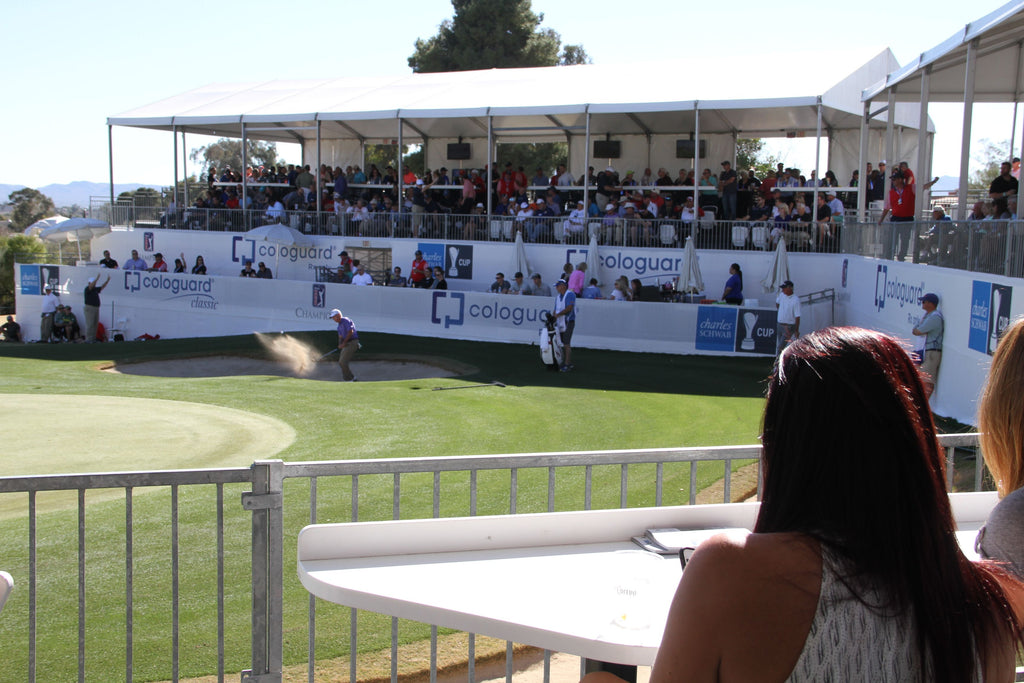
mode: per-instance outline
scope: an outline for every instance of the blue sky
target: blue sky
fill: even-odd
[[[170,4],[111,0],[100,5],[62,0],[8,3],[4,9],[6,65],[4,70],[5,100],[0,108],[0,154],[4,160],[0,182],[36,186],[80,180],[108,180],[106,117],[212,82],[336,76],[350,73],[390,75],[408,73],[407,61],[417,37],[433,36],[439,23],[453,14],[449,0],[383,0],[369,4],[332,1],[296,7],[279,1],[213,2],[178,0]],[[965,24],[1001,6],[1001,2],[964,3],[951,0],[932,0],[923,14],[919,3],[868,4],[832,1],[774,3],[736,0],[728,4],[653,0],[633,4],[602,0],[533,0],[534,11],[545,14],[543,26],[559,31],[565,43],[582,43],[595,63],[646,61],[704,54],[710,59],[724,51],[747,51],[751,56],[751,74],[765,74],[757,53],[788,48],[826,51],[844,47],[889,46],[902,64],[948,37]],[[115,181],[169,186],[173,178],[171,134],[119,129],[114,129]],[[932,105],[930,111],[937,128],[935,174],[958,174],[962,108],[957,105]],[[975,138],[1010,139],[1012,105],[980,105],[975,108]],[[814,151],[781,143],[774,150],[790,164],[808,166]],[[635,87],[672,87],[662,78],[638,76]],[[202,142],[193,136],[189,146]]]

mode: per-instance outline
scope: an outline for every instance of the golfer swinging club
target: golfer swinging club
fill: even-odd
[[[349,364],[358,349],[358,334],[352,320],[343,316],[339,309],[332,309],[329,317],[338,324],[337,328],[339,339],[338,345],[339,353],[339,362],[343,375],[343,380],[347,382],[356,380],[350,368]]]

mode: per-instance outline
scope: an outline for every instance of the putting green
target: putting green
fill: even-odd
[[[274,457],[294,441],[296,434],[292,427],[275,418],[213,405],[167,400],[77,395],[7,394],[5,400],[4,446],[10,456],[1,460],[0,476],[158,469],[183,469],[250,465],[254,460]],[[68,505],[67,494],[47,494],[46,498],[57,496],[47,504],[40,500],[42,510]],[[7,516],[7,507],[15,501],[0,500],[0,516]],[[123,497],[123,491],[109,493]]]

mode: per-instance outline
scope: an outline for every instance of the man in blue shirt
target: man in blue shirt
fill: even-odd
[[[938,296],[933,293],[926,293],[920,298],[919,302],[925,314],[920,321],[912,330],[912,335],[925,337],[923,361],[921,365],[921,374],[926,398],[930,398],[933,392],[942,356],[942,348],[944,329],[944,320],[942,315],[937,309],[939,301]]]
[[[349,364],[359,347],[358,334],[352,320],[343,316],[339,309],[331,309],[330,318],[338,324],[337,328],[339,340],[338,345],[339,351],[339,364],[342,370],[344,381],[348,382],[356,379],[350,368]]]
[[[569,290],[567,280],[559,279],[555,285],[557,292],[553,314],[556,319],[556,323],[563,345],[563,364],[559,371],[566,372],[573,370],[575,366],[571,362],[571,340],[574,329],[576,316],[575,306],[576,298],[575,293]]]
[[[145,261],[139,257],[137,250],[131,250],[131,258],[126,261],[123,268],[125,270],[138,270],[143,271],[147,270],[147,265]]]

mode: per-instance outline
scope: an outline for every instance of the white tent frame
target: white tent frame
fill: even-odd
[[[326,141],[348,147],[356,159],[363,159],[365,145],[383,142],[423,144],[429,165],[441,166],[444,141],[480,141],[487,152],[472,162],[494,168],[497,142],[567,141],[571,167],[583,170],[606,163],[591,158],[592,140],[615,137],[631,150],[632,163],[653,168],[674,159],[674,139],[690,138],[698,151],[705,141],[708,158],[691,160],[698,178],[702,167],[720,158],[735,161],[735,142],[738,137],[816,137],[818,146],[815,177],[822,178],[821,137],[827,135],[829,161],[840,174],[862,167],[848,150],[858,136],[862,147],[869,128],[880,141],[883,126],[934,131],[912,103],[894,110],[896,116],[862,121],[861,92],[899,66],[890,50],[865,50],[813,60],[819,70],[795,73],[781,84],[769,79],[742,78],[751,71],[747,56],[737,57],[736,65],[720,64],[713,73],[700,61],[643,65],[590,65],[404,75],[390,78],[352,77],[330,79],[210,85],[108,118],[111,196],[113,202],[113,126],[127,126],[170,131],[174,136],[175,187],[178,181],[178,132],[184,148],[187,133],[302,144],[303,157],[320,167]],[[638,73],[678,77],[690,92],[708,94],[706,99],[657,99],[657,94],[677,92],[675,87],[653,87],[655,98],[633,99],[631,90],[615,84],[636,83]]]
[[[1024,0],[1015,0],[967,25],[904,67],[888,74],[885,79],[865,90],[862,95],[864,106],[863,131],[873,116],[901,102],[920,104],[921,121],[926,120],[929,102],[962,102],[964,107],[958,211],[958,218],[966,218],[973,106],[974,102],[1014,103],[1014,112],[1010,146],[1012,151],[1017,119],[1017,107],[1024,91]],[[919,177],[931,177],[928,157],[919,141],[917,165]],[[923,193],[918,193],[915,215],[922,215]],[[871,112],[872,103],[884,99],[886,103],[881,109]],[[866,161],[865,142],[862,134],[861,167]],[[887,150],[892,148],[892,137],[887,133]],[[1024,194],[1018,196],[1018,207],[1024,206]],[[1020,157],[1024,158],[1024,139],[1021,139]]]

